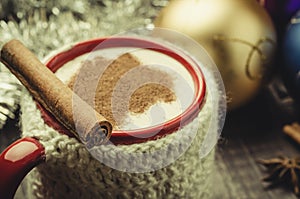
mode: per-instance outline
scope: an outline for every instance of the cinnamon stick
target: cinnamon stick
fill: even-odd
[[[18,40],[11,40],[2,47],[1,54],[1,60],[29,91],[35,100],[39,102],[42,106],[56,117],[59,122],[63,125],[78,138],[89,148],[103,143],[109,139],[112,131],[112,124],[85,102],[66,85],[59,79],[43,64],[39,61],[37,57]]]
[[[295,122],[296,123],[294,123],[290,125],[285,125],[283,128],[283,132],[289,136],[295,141],[299,144],[300,144],[300,126],[299,124]]]

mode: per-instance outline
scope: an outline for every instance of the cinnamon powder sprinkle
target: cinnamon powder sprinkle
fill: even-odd
[[[176,96],[172,90],[173,88],[173,77],[168,73],[149,66],[144,66],[134,55],[127,53],[112,61],[99,56],[94,58],[91,60],[86,60],[81,63],[80,71],[73,75],[68,84],[82,99],[92,106],[112,124],[114,128],[125,123],[126,115],[130,112],[136,114],[141,114],[148,110],[150,107],[158,102],[164,102],[168,103],[176,100]],[[96,87],[94,82],[98,83]]]

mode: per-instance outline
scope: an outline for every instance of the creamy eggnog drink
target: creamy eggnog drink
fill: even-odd
[[[57,71],[57,75],[67,84],[74,89],[77,94],[91,105],[94,105],[96,110],[112,122],[114,129],[129,130],[133,130],[140,129],[162,124],[178,116],[191,105],[194,97],[194,85],[192,77],[186,69],[177,61],[163,54],[153,51],[145,49],[126,49],[131,53],[120,54],[124,49],[113,48],[115,49],[98,50],[95,54],[86,55],[76,58]],[[64,74],[70,74],[69,76]]]

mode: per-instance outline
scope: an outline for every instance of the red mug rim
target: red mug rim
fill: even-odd
[[[143,38],[144,39],[133,37],[103,37],[89,40],[77,43],[69,48],[58,53],[48,59],[45,64],[52,72],[56,72],[61,67],[68,62],[76,58],[77,57],[90,52],[94,50],[98,50],[106,48],[121,47],[131,47],[142,48],[162,53],[178,61],[188,71],[192,78],[194,83],[195,91],[193,102],[189,105],[187,109],[173,119],[171,119],[164,123],[158,125],[140,129],[132,130],[113,130],[110,140],[113,144],[128,144],[139,143],[160,138],[175,131],[181,127],[187,124],[195,118],[201,110],[203,104],[205,100],[206,90],[206,85],[203,73],[202,72],[198,63],[185,53],[176,49],[176,51],[163,45],[157,43]],[[66,129],[46,110],[42,106],[38,105],[38,107],[41,111],[42,117],[47,124],[56,130],[71,137],[75,137]],[[152,132],[158,132],[154,136]],[[188,61],[185,57],[189,57]],[[107,40],[110,42],[103,42]]]

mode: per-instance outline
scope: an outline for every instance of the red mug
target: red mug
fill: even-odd
[[[175,133],[191,123],[199,116],[207,100],[205,79],[202,72],[201,67],[195,59],[190,57],[187,53],[177,48],[173,48],[169,45],[161,44],[145,38],[116,36],[111,38],[98,38],[78,43],[65,50],[61,51],[48,59],[45,64],[51,71],[55,72],[60,68],[70,61],[80,56],[90,52],[109,48],[128,47],[145,49],[157,52],[173,59],[180,63],[189,74],[194,84],[194,93],[192,102],[182,113],[171,119],[161,124],[140,129],[124,131],[125,130],[114,130],[110,140],[111,144],[118,146],[127,146],[146,143],[156,141]],[[44,145],[40,142],[39,137],[24,137],[13,143],[5,150],[0,154],[0,194],[1,198],[13,198],[16,190],[24,177],[34,168],[47,163],[47,151]],[[57,120],[40,105],[36,104],[45,124],[61,134],[65,134],[71,139],[76,139],[72,134],[59,124]]]

